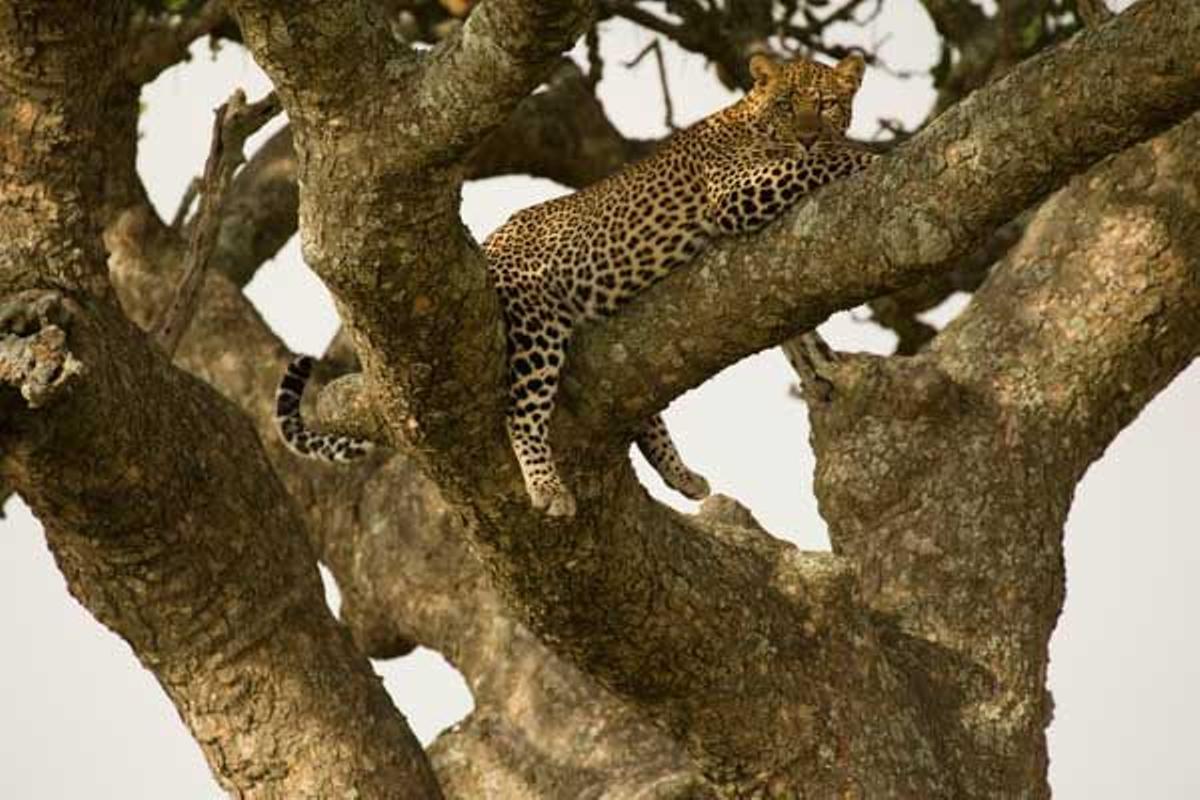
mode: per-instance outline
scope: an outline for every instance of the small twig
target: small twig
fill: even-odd
[[[192,318],[207,265],[215,248],[221,220],[221,210],[234,173],[244,159],[242,148],[246,139],[281,110],[274,91],[258,102],[247,105],[243,91],[238,90],[215,112],[211,145],[200,188],[201,198],[184,263],[183,275],[168,306],[152,328],[153,336],[168,354],[173,355]]]
[[[649,53],[654,52],[665,108],[665,123],[668,129],[673,132],[679,129],[674,120],[673,105],[667,79],[664,60],[659,40],[657,38],[648,45],[636,56],[630,61],[625,63],[624,67],[631,68],[635,66]]]
[[[601,8],[609,15],[621,17],[640,26],[666,36],[686,47],[685,42],[690,42],[695,47],[695,37],[690,34],[685,26],[675,24],[661,18],[654,14],[644,11],[628,0],[611,0],[601,4]]]
[[[171,229],[177,232],[182,231],[183,225],[186,219],[187,212],[196,198],[201,186],[201,178],[195,176],[188,184],[184,191],[170,224]]]
[[[912,137],[916,132],[908,129],[899,119],[888,117],[881,117],[876,119],[881,131],[890,134],[892,138],[882,142],[890,147],[897,146]]]
[[[816,18],[814,14],[811,19],[814,24],[809,29],[810,35],[819,37],[824,33],[825,29],[836,23],[851,21],[858,9],[867,0],[851,0],[824,18]],[[874,19],[880,12],[882,3],[877,0],[874,10],[868,14],[868,18],[862,21],[864,24]]]
[[[598,28],[598,24],[593,24],[588,30],[585,37],[588,65],[588,71],[586,75],[586,83],[593,94],[603,75],[604,64],[600,50],[600,40]]]
[[[891,39],[890,35],[881,37],[876,41],[872,43],[870,56],[865,55],[870,65],[893,77],[905,80],[926,75],[928,71],[899,69],[891,66],[886,60],[880,57],[878,53]]]

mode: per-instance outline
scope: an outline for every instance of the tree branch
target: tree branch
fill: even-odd
[[[1193,155],[1200,144],[1200,116],[1194,115],[1164,135],[1128,151],[1062,190],[1036,217],[1024,239],[977,295],[971,308],[948,328],[931,349],[944,369],[960,384],[987,393],[1034,437],[1039,437],[1076,480],[1156,393],[1194,358],[1200,343],[1200,288],[1195,267],[1200,261],[1200,172]],[[1052,276],[1043,271],[1047,263],[1056,264]]]
[[[167,13],[153,16],[145,12],[136,16],[130,44],[121,54],[125,79],[138,86],[148,83],[169,67],[188,59],[191,44],[202,37],[212,34],[229,20],[220,0],[208,0],[197,9],[183,16]]]
[[[74,596],[100,620],[120,634],[167,691],[225,789],[246,797],[325,797],[359,793],[440,796],[424,754],[361,655],[327,611],[311,551],[299,532],[304,524],[265,460],[247,420],[211,390],[174,368],[118,310],[107,283],[97,224],[108,201],[105,190],[105,97],[118,78],[113,58],[127,29],[124,3],[111,3],[87,15],[62,3],[0,4],[0,67],[6,91],[0,94],[0,117],[12,123],[0,135],[0,274],[4,350],[28,343],[34,362],[23,376],[37,375],[41,366],[79,362],[71,380],[36,410],[27,409],[8,386],[0,386],[0,482],[15,487],[45,525],[47,540]]]
[[[585,32],[594,14],[590,0],[490,0],[475,8],[457,36],[452,36],[435,48],[414,90],[421,124],[420,132],[429,161],[456,160],[506,119],[513,108],[550,74],[562,52]]]
[[[858,565],[864,602],[896,627],[891,641],[894,662],[918,695],[935,699],[948,730],[945,758],[962,774],[962,797],[1048,796],[1044,732],[1052,710],[1045,688],[1048,642],[1063,600],[1062,534],[1074,487],[1085,470],[1124,425],[1193,358],[1200,343],[1200,289],[1194,273],[1200,254],[1200,166],[1191,155],[1200,144],[1200,117],[1194,116],[1172,130],[1095,167],[1043,204],[1021,244],[996,268],[967,311],[916,358],[843,357],[823,363],[820,376],[830,390],[822,397],[808,396],[817,461],[816,490],[835,550]],[[955,657],[949,660],[928,651],[933,642]]]
[[[153,327],[153,336],[168,355],[173,355],[192,317],[208,264],[214,251],[221,226],[223,206],[234,172],[244,161],[242,150],[244,141],[281,110],[273,92],[255,103],[247,105],[243,91],[238,90],[214,112],[212,140],[200,188],[201,198],[199,211],[193,225],[182,277],[170,305],[165,308]]]
[[[979,245],[992,231],[1073,175],[1106,155],[1147,137],[1200,106],[1200,74],[1179,65],[1200,63],[1200,7],[1183,0],[1149,0],[1105,25],[1019,65],[1007,79],[978,91],[867,173],[825,190],[756,237],[728,241],[650,291],[610,323],[584,331],[573,345],[571,379],[564,387],[567,406],[576,406],[593,432],[631,431],[649,414],[731,362],[813,327],[830,314],[935,274]],[[1090,91],[1098,80],[1111,88],[1103,94]],[[797,268],[795,253],[804,253],[804,268]]]
[[[356,341],[373,399],[395,441],[409,443],[465,522],[503,594],[535,631],[589,673],[641,705],[702,760],[707,774],[738,792],[803,782],[819,796],[840,791],[849,775],[873,777],[867,796],[955,796],[955,772],[941,777],[938,741],[920,730],[920,684],[902,702],[887,688],[909,672],[879,655],[887,649],[859,608],[848,566],[835,557],[807,559],[752,529],[683,518],[647,501],[625,460],[626,435],[651,412],[728,363],[815,324],[828,313],[928,276],[1076,172],[1172,123],[1200,105],[1200,73],[1179,66],[1200,63],[1200,10],[1186,0],[1156,0],[1021,67],[1008,79],[975,94],[874,171],[830,190],[755,239],[726,243],[637,302],[623,315],[577,338],[556,425],[568,479],[578,484],[582,512],[572,523],[554,523],[530,513],[501,426],[504,371],[497,309],[479,252],[463,239],[457,216],[457,169],[430,157],[453,158],[504,109],[464,117],[459,102],[445,103],[435,119],[428,101],[392,121],[364,108],[357,130],[308,129],[302,152],[305,254],[337,294]],[[411,75],[427,99],[439,57],[449,60],[444,75],[465,75],[452,47],[429,58],[429,73]],[[271,48],[265,33],[243,23],[252,46]],[[508,75],[492,88],[511,98],[517,90]],[[410,151],[394,147],[419,135],[430,139]],[[937,652],[940,665],[953,664],[953,654]],[[1110,87],[1104,94],[1088,90],[1097,80]],[[728,713],[747,723],[731,731]],[[782,669],[763,670],[764,654]],[[880,700],[849,707],[851,697]],[[812,268],[796,270],[797,252]],[[830,741],[844,741],[844,750],[828,751]],[[885,705],[889,724],[876,724]]]

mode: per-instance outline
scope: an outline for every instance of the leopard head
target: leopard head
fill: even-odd
[[[783,63],[765,55],[753,55],[748,66],[755,83],[748,96],[756,110],[756,122],[773,141],[788,143],[811,140],[826,130],[844,136],[851,120],[853,97],[861,84],[866,64],[861,55],[851,54],[832,67],[802,57]]]

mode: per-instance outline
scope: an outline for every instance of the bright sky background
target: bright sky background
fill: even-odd
[[[1052,644],[1051,686],[1057,704],[1051,735],[1051,782],[1057,798],[1200,798],[1200,766],[1194,756],[1200,705],[1200,658],[1193,610],[1200,599],[1191,580],[1200,570],[1200,518],[1193,503],[1200,473],[1200,364],[1193,364],[1118,439],[1079,487],[1067,530],[1068,600]],[[220,796],[196,745],[150,674],[138,665],[126,644],[99,625],[69,597],[35,520],[14,500],[0,526],[0,620],[5,656],[0,665],[0,798],[211,798]],[[768,529],[807,548],[827,548],[827,536],[810,489],[813,465],[804,406],[789,396],[790,370],[777,350],[747,359],[675,402],[666,416],[686,459],[720,491],[747,503]],[[139,166],[160,212],[169,216],[189,179],[201,171],[213,109],[238,85],[255,99],[268,85],[244,50],[225,46],[215,59],[200,45],[193,64],[167,72],[147,90]],[[297,350],[321,353],[337,323],[326,291],[300,260],[295,241],[261,271],[247,290],[273,327]],[[402,660],[375,663],[393,697],[425,743],[468,711],[472,702],[461,679],[435,654],[422,650]],[[605,37],[608,66],[600,93],[615,122],[627,135],[648,136],[664,133],[657,76],[649,59],[632,71],[620,67],[650,40],[627,25]],[[868,30],[845,33],[877,48],[894,69],[924,69],[934,60],[934,33],[917,6],[894,3]],[[857,104],[855,133],[870,136],[877,115],[915,123],[924,117],[932,96],[927,80],[902,81],[871,69]],[[564,191],[548,181],[495,179],[466,187],[463,214],[480,240],[514,210]],[[674,54],[668,58],[669,82],[679,122],[688,123],[730,101],[700,59]],[[889,352],[892,336],[842,314],[821,329],[838,349]],[[663,489],[636,456],[643,478],[658,497],[683,509],[691,504]],[[963,305],[960,298],[933,315],[942,322]]]

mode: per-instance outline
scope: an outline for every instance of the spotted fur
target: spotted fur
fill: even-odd
[[[582,191],[518,212],[483,244],[506,319],[511,394],[506,424],[533,505],[552,515],[573,515],[576,502],[557,472],[549,440],[549,425],[571,334],[578,321],[610,315],[625,302],[697,255],[712,238],[758,230],[811,190],[865,167],[875,155],[842,139],[850,120],[852,102],[863,73],[863,60],[853,55],[833,68],[803,59],[784,64],[756,56],[750,66],[757,83],[745,98],[670,138],[655,154]],[[692,499],[708,495],[708,483],[684,465],[660,417],[655,415],[637,438],[639,448],[668,484]]]
[[[506,425],[533,507],[564,517],[575,512],[575,500],[557,472],[549,441],[549,425],[570,336],[578,321],[612,315],[622,304],[696,256],[714,238],[759,230],[806,193],[857,171],[875,159],[874,154],[843,139],[864,67],[862,59],[851,55],[832,68],[803,58],[785,64],[757,55],[749,63],[756,84],[743,99],[671,137],[653,155],[581,191],[517,212],[485,241],[484,248],[505,317],[511,390]],[[277,393],[277,424],[288,447],[303,455],[342,462],[366,454],[370,442],[309,432],[299,414],[300,399],[311,369],[311,359],[302,358],[290,364]],[[696,500],[709,494],[708,483],[683,463],[660,416],[654,415],[635,439],[639,448],[669,486]]]

